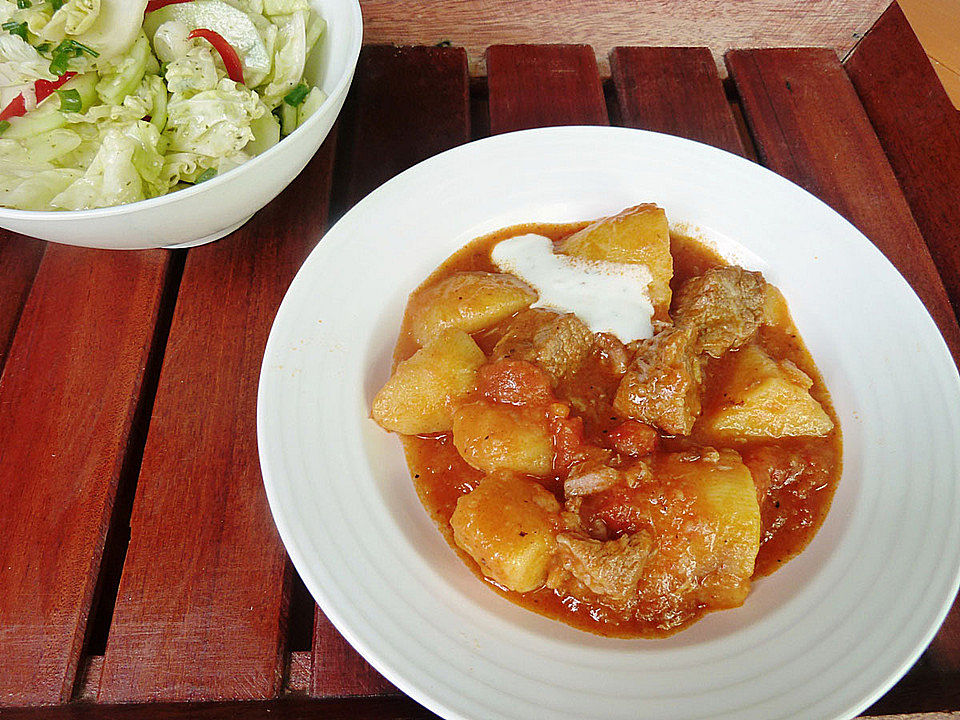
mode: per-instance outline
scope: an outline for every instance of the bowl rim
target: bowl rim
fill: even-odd
[[[29,222],[53,217],[64,221],[111,217],[141,210],[153,209],[168,203],[205,193],[237,176],[239,171],[257,167],[275,155],[285,140],[300,134],[321,121],[323,109],[338,96],[346,91],[356,67],[362,46],[363,32],[362,11],[359,0],[347,0],[355,26],[350,41],[348,56],[349,63],[334,88],[317,111],[293,132],[262,153],[239,165],[203,183],[155,197],[124,204],[81,210],[22,210],[0,206],[0,218]]]

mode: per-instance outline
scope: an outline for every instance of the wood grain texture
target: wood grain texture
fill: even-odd
[[[264,346],[279,303],[295,273],[326,226],[334,141],[332,136],[296,181],[243,228],[223,240],[189,251],[164,358],[131,519],[131,535],[106,650],[98,698],[100,702],[273,698],[281,689],[289,565],[268,509],[259,469],[255,423],[257,382]]]
[[[960,312],[960,142],[960,114],[953,107],[900,8],[895,2],[860,44],[845,66],[887,156],[936,264],[956,312]]]
[[[169,265],[169,256],[161,251],[131,253],[99,251],[51,245],[45,251],[11,346],[0,384],[0,565],[0,705],[53,704],[70,699],[96,584],[106,534],[137,407]]]
[[[713,59],[707,48],[688,47],[678,48],[656,47],[617,47],[610,55],[611,73],[616,89],[622,123],[626,126],[676,135],[715,146],[744,156],[745,150]]]
[[[593,49],[585,45],[496,45],[487,49],[490,126],[491,134],[546,126],[580,124],[608,125],[607,109]]]
[[[31,238],[27,238],[5,230],[0,230],[0,370],[1,372],[23,308],[45,248],[45,243]]]
[[[76,704],[52,708],[25,708],[3,712],[4,720],[267,720],[437,720],[437,716],[405,696],[376,698],[318,699],[291,697],[271,701],[251,702],[185,703],[155,703],[148,706],[136,704],[106,706],[87,704]],[[938,717],[922,717],[915,720],[942,720]]]
[[[105,706],[84,704],[41,709],[31,708],[11,710],[4,713],[4,720],[140,720],[145,717],[151,720],[436,720],[437,716],[405,696],[382,698],[363,698],[318,700],[291,697],[267,702],[233,702],[190,704],[119,705]],[[883,720],[960,720],[960,712],[933,712],[890,715],[883,716]],[[866,720],[881,720],[879,716],[869,716]]]
[[[853,87],[832,51],[815,49],[774,49],[730,52],[726,59],[742,101],[744,112],[763,163],[818,196],[854,224],[888,257],[913,287],[937,323],[956,361],[960,359],[960,332],[939,275],[880,144]]]
[[[888,6],[890,0],[809,0],[801,4],[772,0],[718,3],[712,0],[632,0],[552,0],[415,0],[406,3],[393,0],[360,0],[364,17],[364,35],[366,42],[433,45],[444,39],[467,49],[471,75],[485,74],[484,51],[489,45],[527,43],[564,43],[589,44],[595,49],[602,76],[608,77],[607,55],[617,45],[680,46],[709,46],[719,66],[726,49],[745,47],[810,46],[831,47],[843,57]]]
[[[338,194],[338,207],[344,211],[381,183],[410,166],[432,155],[468,141],[470,136],[469,86],[465,53],[459,48],[444,48],[367,46],[362,51],[351,93],[344,111],[337,181],[343,192]],[[313,637],[313,663],[310,687],[311,695],[326,697],[379,695],[396,692],[395,688],[363,660],[342,637],[318,608],[316,612]]]

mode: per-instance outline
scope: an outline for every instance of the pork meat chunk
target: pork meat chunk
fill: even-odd
[[[561,314],[547,309],[528,309],[518,314],[494,349],[492,360],[510,359],[533,362],[549,374],[555,386],[564,377],[576,371],[591,351],[595,339],[587,326],[572,313]]]
[[[567,592],[576,597],[585,597],[584,588],[615,607],[625,605],[637,599],[638,587],[644,568],[653,546],[653,542],[649,533],[642,531],[631,535],[625,535],[616,540],[602,541],[582,536],[578,533],[562,533],[557,536],[559,568],[548,577],[547,585]]]
[[[622,415],[659,428],[668,433],[676,435],[689,435],[701,410],[702,365],[696,347],[697,330],[691,326],[677,326],[662,331],[653,338],[640,344],[635,359],[621,381],[614,400],[614,409]]]
[[[718,358],[729,350],[738,348],[752,338],[763,321],[766,295],[766,283],[761,273],[744,270],[737,266],[715,267],[685,282],[676,294],[673,316],[676,324],[690,326],[698,331],[694,350]]]

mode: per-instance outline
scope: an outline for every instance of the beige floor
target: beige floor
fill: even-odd
[[[960,0],[899,0],[899,4],[922,44],[954,105],[960,109]]]

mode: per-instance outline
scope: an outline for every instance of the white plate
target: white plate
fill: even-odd
[[[304,264],[279,310],[266,350],[259,387],[258,435],[263,476],[277,526],[296,568],[328,617],[373,666],[413,698],[446,718],[720,718],[755,719],[852,717],[880,696],[914,663],[944,618],[960,579],[960,387],[956,369],[932,320],[901,276],[857,230],[812,195],[759,166],[714,148],[666,135],[616,128],[578,127],[543,129],[498,136],[444,152],[399,175],[359,203],[334,226]],[[613,640],[587,634],[517,607],[482,585],[447,545],[417,500],[397,439],[381,430],[367,417],[372,396],[385,379],[406,297],[435,266],[473,237],[515,222],[590,219],[647,200],[663,205],[671,219],[696,226],[729,257],[762,270],[783,292],[832,394],[844,433],[844,474],[827,521],[805,552],[774,575],[758,581],[743,608],[714,614],[666,640]]]

